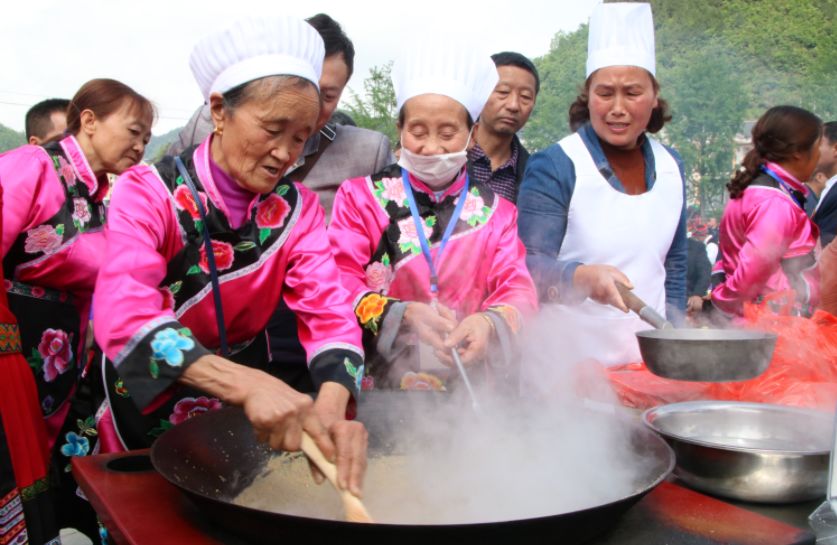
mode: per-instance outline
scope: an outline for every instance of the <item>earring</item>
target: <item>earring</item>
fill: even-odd
[[[221,136],[223,133],[223,129],[220,127],[216,126],[213,131],[215,135]]]

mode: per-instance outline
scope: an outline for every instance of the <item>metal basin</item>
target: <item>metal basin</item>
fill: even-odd
[[[721,382],[751,379],[763,373],[769,365],[777,339],[775,334],[760,331],[685,328],[681,329],[659,329],[636,332],[642,357],[651,372],[659,376],[680,380]]]
[[[643,415],[643,422],[667,441],[677,455],[674,475],[693,488],[713,494],[745,501],[769,503],[788,503],[814,499],[825,495],[834,415],[815,411],[767,404],[718,401],[699,401],[666,405],[647,410]]]

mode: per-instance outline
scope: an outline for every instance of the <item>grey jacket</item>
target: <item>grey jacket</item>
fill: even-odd
[[[302,154],[297,163],[285,174],[290,174],[305,163],[306,158],[316,153],[322,141],[326,138],[333,140],[303,181],[304,185],[317,193],[326,212],[326,219],[330,218],[332,205],[337,189],[342,182],[347,179],[374,174],[395,161],[388,138],[383,133],[351,126],[329,124],[324,129],[307,140]],[[208,106],[204,106],[198,109],[180,133],[177,141],[172,144],[166,152],[170,155],[178,154],[189,147],[200,143],[214,130]]]

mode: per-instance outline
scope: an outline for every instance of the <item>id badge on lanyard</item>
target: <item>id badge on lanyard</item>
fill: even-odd
[[[424,232],[424,227],[409,180],[409,174],[407,170],[402,168],[402,181],[423,255],[430,271],[430,280],[431,302],[434,308],[438,300],[439,286],[439,278],[436,265],[431,252],[430,245]],[[469,188],[469,178],[466,171],[465,182],[452,215],[442,236],[436,256],[436,261],[441,269],[443,252],[453,232],[464,205]]]

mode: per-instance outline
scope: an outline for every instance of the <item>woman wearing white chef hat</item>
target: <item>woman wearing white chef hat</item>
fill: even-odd
[[[215,130],[201,145],[153,165],[130,168],[116,183],[108,218],[106,259],[97,281],[94,314],[96,337],[109,360],[104,369],[109,409],[98,422],[103,451],[148,446],[159,433],[199,413],[220,407],[222,403],[241,406],[260,438],[279,450],[299,450],[302,429],[308,432],[328,456],[336,456],[340,486],[359,494],[365,465],[366,431],[360,423],[346,421],[346,408],[358,394],[363,370],[361,339],[347,292],[340,284],[325,230],[323,210],[314,193],[283,178],[316,126],[321,104],[318,86],[324,55],[323,41],[311,25],[293,17],[261,17],[242,20],[198,43],[191,56],[191,69],[211,109]],[[282,296],[297,316],[299,334],[318,393],[315,404],[271,375],[264,328]]]
[[[649,327],[628,311],[615,286],[620,281],[661,314],[675,320],[685,307],[685,278],[687,255],[683,173],[679,156],[647,134],[658,132],[669,119],[667,105],[659,96],[659,85],[655,77],[654,29],[650,4],[642,3],[609,3],[596,6],[590,21],[586,81],[580,95],[570,108],[570,124],[576,132],[529,159],[518,200],[520,236],[527,248],[527,264],[538,287],[541,300],[555,302],[561,325],[558,334],[573,359],[593,358],[608,366],[641,360],[634,332]]]

